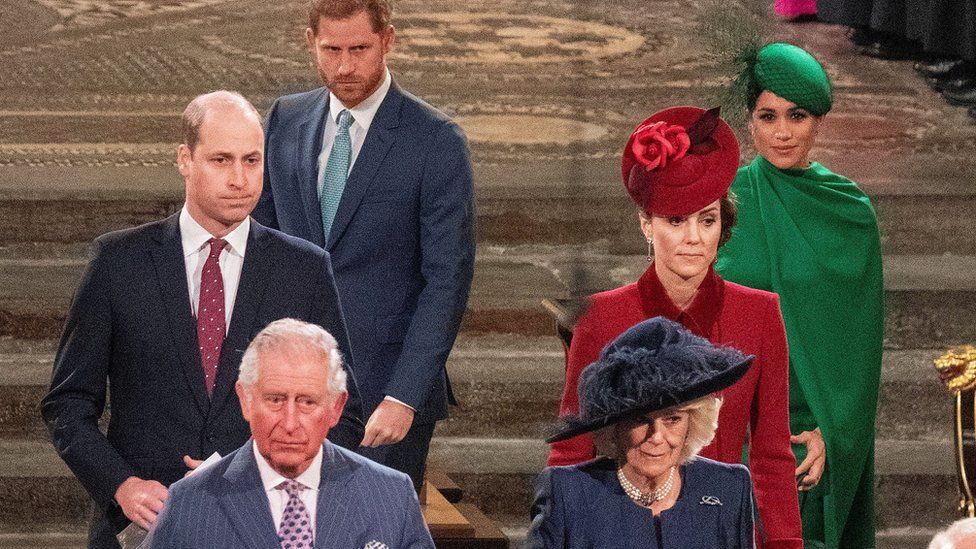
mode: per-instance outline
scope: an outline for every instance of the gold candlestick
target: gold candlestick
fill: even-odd
[[[960,492],[960,498],[958,510],[962,517],[976,517],[976,445],[976,346],[966,345],[951,349],[945,354],[934,361],[935,367],[945,385],[955,395],[955,410],[954,427],[957,469],[957,479]]]

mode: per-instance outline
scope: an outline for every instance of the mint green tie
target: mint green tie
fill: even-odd
[[[349,110],[342,110],[338,117],[338,127],[333,146],[329,155],[323,177],[323,183],[320,194],[320,202],[324,236],[327,242],[331,229],[348,176],[351,159],[352,148],[349,127],[354,120]]]

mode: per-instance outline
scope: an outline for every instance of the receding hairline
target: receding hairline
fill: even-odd
[[[200,132],[210,113],[223,109],[237,110],[246,116],[253,116],[260,128],[262,119],[260,113],[244,96],[237,92],[225,90],[218,90],[196,96],[187,106],[184,110],[181,117],[181,142],[193,152],[200,139]]]

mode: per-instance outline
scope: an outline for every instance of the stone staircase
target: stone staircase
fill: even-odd
[[[515,542],[524,536],[534,477],[544,464],[547,448],[541,440],[554,417],[562,387],[563,353],[552,322],[540,301],[613,287],[634,280],[647,264],[641,255],[631,207],[607,181],[587,188],[548,187],[543,197],[499,183],[479,167],[479,245],[474,286],[462,333],[448,364],[461,405],[439,426],[431,451],[431,466],[447,473],[465,489],[466,498],[504,525]],[[0,253],[0,446],[0,547],[80,546],[88,507],[88,497],[54,453],[37,412],[37,404],[47,387],[56,340],[68,305],[86,264],[87,240],[99,231],[135,224],[172,212],[181,199],[166,167],[150,172],[164,193],[146,201],[130,200],[123,188],[112,194],[98,188],[64,191],[38,192],[34,198],[7,198],[0,188],[0,209],[18,213],[23,233],[6,232]],[[954,514],[955,486],[949,418],[950,402],[930,366],[946,346],[976,339],[976,258],[971,234],[946,232],[922,246],[914,237],[917,231],[899,230],[885,234],[886,340],[877,439],[879,547],[913,547]],[[879,212],[906,209],[913,213],[906,221],[921,226],[939,215],[912,208],[913,196],[878,194]],[[69,231],[55,222],[59,213],[78,216],[78,226]],[[545,226],[544,237],[517,229],[532,220]],[[962,196],[954,203],[971,204],[973,196]]]

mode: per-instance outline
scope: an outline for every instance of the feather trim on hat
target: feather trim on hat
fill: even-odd
[[[558,431],[550,440],[597,429],[628,418],[679,405],[728,387],[742,376],[752,359],[734,348],[715,346],[706,339],[696,336],[678,324],[661,316],[638,323],[605,347],[599,359],[585,368],[580,377],[578,389],[580,411],[578,415],[562,418]]]
[[[759,15],[740,4],[716,1],[703,11],[706,15],[698,29],[708,56],[722,75],[730,75],[727,84],[719,88],[710,102],[722,106],[723,118],[734,127],[742,129],[748,120],[747,98],[758,88],[754,71],[758,53],[771,39],[769,32],[761,22]]]

